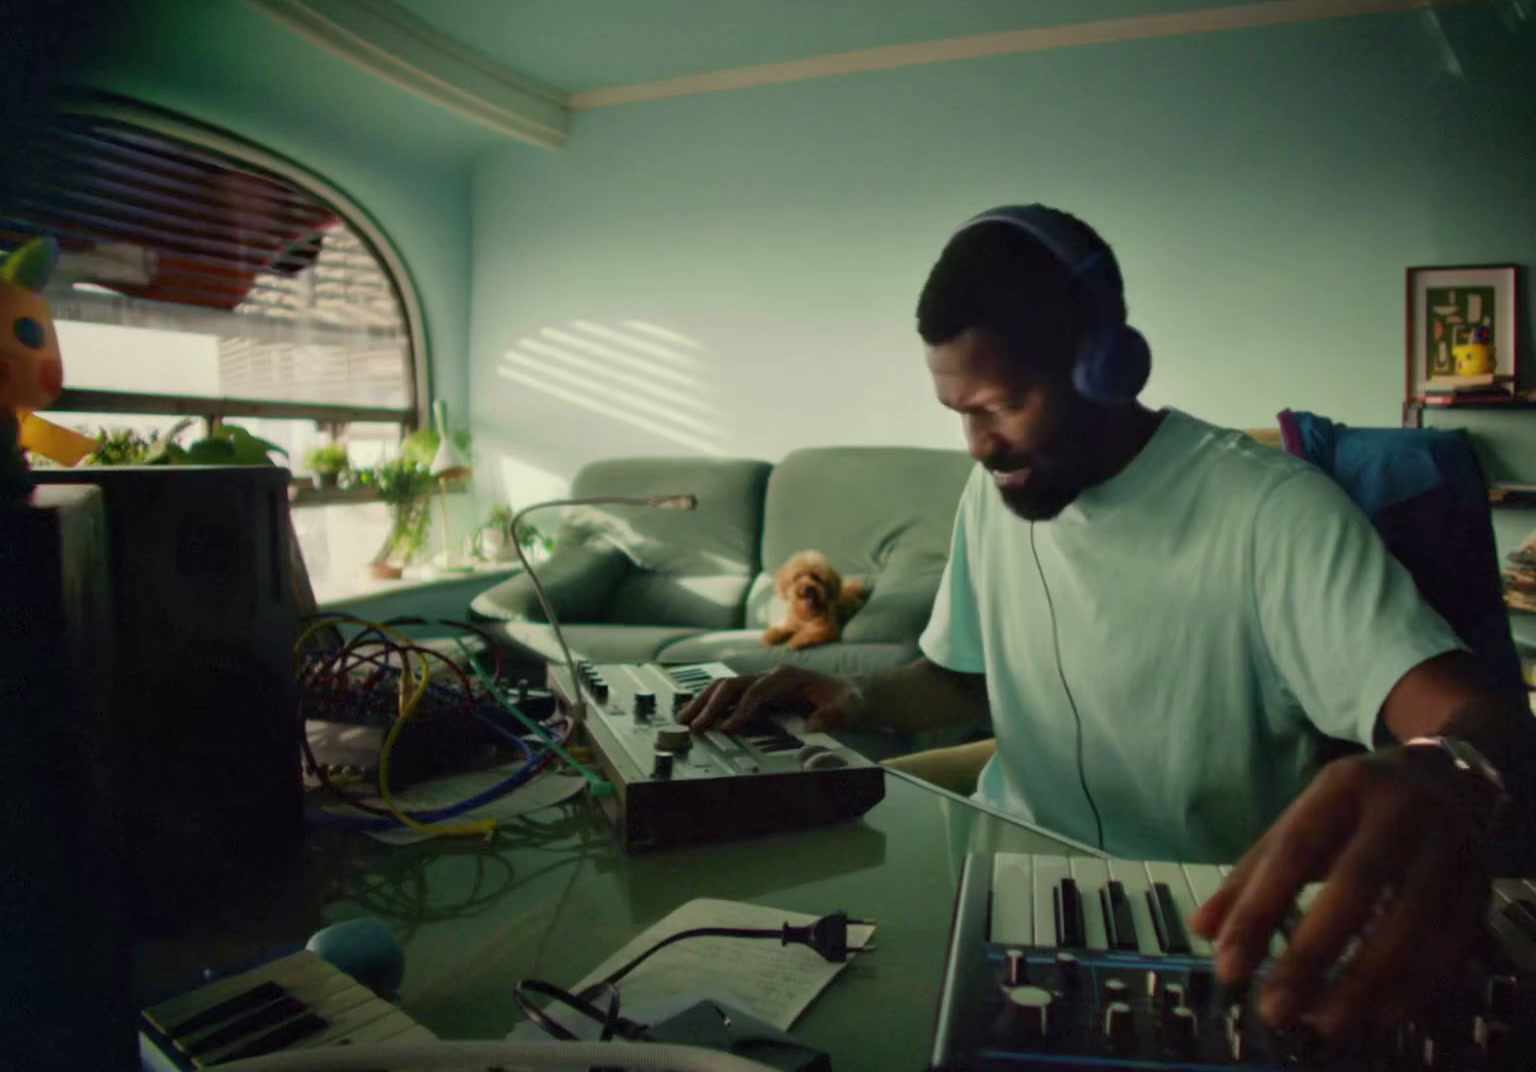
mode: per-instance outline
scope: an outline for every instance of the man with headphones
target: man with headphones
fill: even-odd
[[[1499,763],[1528,746],[1531,720],[1486,685],[1456,635],[1426,604],[1365,517],[1328,476],[1302,462],[1171,408],[1154,412],[1135,401],[1151,370],[1148,346],[1128,322],[1114,253],[1086,223],[1039,205],[997,208],[969,220],[949,241],[925,284],[916,313],[938,402],[958,413],[977,466],[961,499],[949,561],[916,664],[847,681],[793,667],[715,683],[680,714],[685,723],[731,729],[770,709],[800,709],[815,727],[918,729],[989,721],[996,739],[976,786],[977,799],[1124,858],[1238,863],[1227,885],[1195,914],[1193,929],[1214,940],[1220,977],[1239,982],[1255,970],[1303,884],[1330,878],[1269,975],[1260,1008],[1277,1025],[1305,1014],[1324,1035],[1346,1034],[1368,1016],[1407,1012],[1474,939],[1487,906],[1489,829],[1506,799]],[[1354,741],[1371,751],[1319,767],[1323,739]],[[1342,951],[1363,932],[1356,957],[1324,985]]]

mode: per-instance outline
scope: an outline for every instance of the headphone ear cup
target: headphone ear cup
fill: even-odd
[[[1127,325],[1122,325],[1114,330],[1104,345],[1087,349],[1080,356],[1073,369],[1074,385],[1080,394],[1094,401],[1105,403],[1128,403],[1136,398],[1149,379],[1151,360],[1149,346],[1141,333]]]

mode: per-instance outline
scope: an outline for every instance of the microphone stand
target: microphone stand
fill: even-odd
[[[605,496],[551,500],[533,504],[517,512],[508,523],[508,536],[523,568],[529,579],[559,645],[572,689],[571,718],[578,723],[584,721],[586,710],[574,660],[553,607],[517,536],[518,525],[527,514],[544,508],[601,505],[627,505],[661,509],[694,510],[697,506],[697,497],[690,494],[644,497]]]

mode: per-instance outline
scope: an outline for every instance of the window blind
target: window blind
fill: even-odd
[[[0,182],[0,248],[9,249],[38,234],[52,234],[61,245],[60,267],[46,294],[57,320],[194,333],[217,338],[219,394],[231,398],[396,410],[407,420],[415,405],[410,334],[398,289],[370,244],[329,205],[282,177],[178,139],[113,118],[67,113],[16,130]]]

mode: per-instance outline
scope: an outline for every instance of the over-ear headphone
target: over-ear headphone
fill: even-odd
[[[1141,334],[1127,324],[1122,292],[1108,277],[1107,268],[1112,255],[1107,248],[1073,226],[1069,216],[1039,204],[997,207],[969,219],[956,234],[983,223],[1002,223],[1021,230],[1050,252],[1065,269],[1076,297],[1087,318],[1087,328],[1074,359],[1072,378],[1075,388],[1084,397],[1104,403],[1131,403],[1149,378],[1151,361],[1149,347]]]

